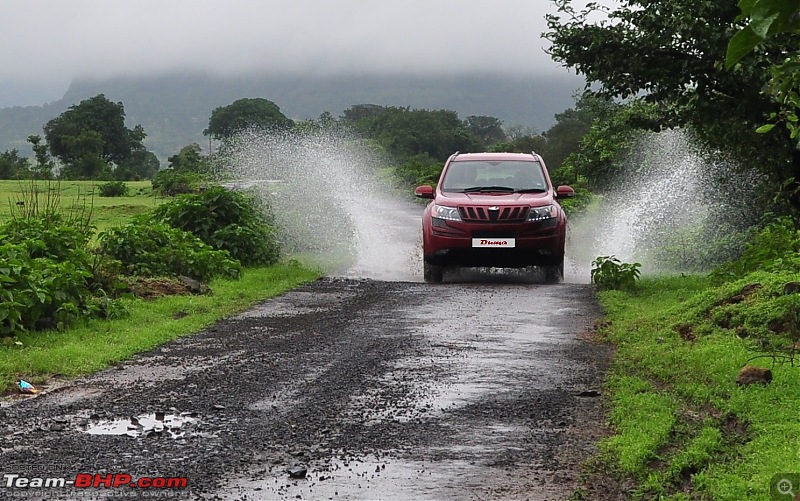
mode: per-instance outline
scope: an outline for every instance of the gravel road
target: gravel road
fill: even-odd
[[[178,340],[104,372],[68,383],[35,398],[5,402],[0,411],[0,495],[38,499],[95,499],[154,496],[183,499],[352,499],[365,500],[564,499],[576,485],[579,463],[591,453],[603,420],[597,391],[610,353],[606,346],[592,342],[587,335],[599,313],[589,286],[577,284],[543,285],[534,282],[471,278],[440,285],[342,278],[325,278],[269,301],[194,336]],[[27,478],[60,478],[102,482],[96,489],[20,487]],[[131,488],[140,478],[152,478],[152,484],[186,478],[186,489]],[[125,482],[124,488],[101,487],[107,481]]]

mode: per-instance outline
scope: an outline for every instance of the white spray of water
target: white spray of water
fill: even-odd
[[[225,177],[230,184],[255,190],[267,201],[277,223],[283,230],[284,244],[290,253],[309,256],[329,274],[388,280],[421,280],[421,206],[393,192],[380,177],[379,170],[388,163],[364,142],[340,131],[323,130],[301,134],[283,134],[255,131],[240,133],[220,154],[225,164]],[[583,216],[570,218],[565,271],[566,282],[588,283],[592,259],[602,255],[613,255],[625,262],[641,262],[644,271],[675,270],[674,261],[693,252],[691,241],[710,222],[709,212],[727,203],[726,197],[705,197],[714,174],[684,135],[677,130],[647,136],[635,156],[637,164],[626,179],[614,181],[615,189],[604,195],[599,205]],[[665,249],[669,251],[671,262],[664,262]]]
[[[301,134],[284,134],[261,131],[247,131],[240,134],[220,153],[225,163],[225,175],[231,184],[256,190],[268,204],[278,225],[283,228],[285,244],[291,252],[310,257],[330,274],[389,280],[419,280],[421,276],[421,207],[392,193],[385,182],[379,181],[379,170],[385,163],[362,141],[340,131],[322,130]]]
[[[599,206],[585,214],[571,219],[567,250],[568,255],[567,278],[575,282],[589,281],[591,262],[598,256],[614,256],[623,262],[640,262],[643,272],[680,271],[683,264],[697,261],[695,244],[699,235],[713,234],[708,225],[719,224],[719,214],[732,214],[742,209],[734,205],[738,197],[730,196],[731,185],[723,185],[718,177],[719,167],[707,163],[687,136],[681,131],[672,130],[649,135],[640,142],[626,178],[614,180],[614,188],[603,196]],[[737,185],[744,186],[751,181],[742,180]],[[716,196],[707,195],[716,192]]]

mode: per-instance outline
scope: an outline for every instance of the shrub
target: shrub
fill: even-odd
[[[49,212],[27,214],[25,218],[14,218],[0,227],[0,335],[12,334],[16,331],[48,327],[62,328],[76,319],[85,316],[96,316],[105,317],[122,311],[117,304],[109,299],[103,287],[109,283],[97,275],[100,261],[87,248],[89,236],[83,221],[66,219],[62,214]]]
[[[632,289],[635,285],[640,276],[640,263],[623,263],[614,256],[601,256],[593,260],[591,274],[591,282],[601,289]]]
[[[788,217],[783,217],[770,224],[760,231],[747,245],[741,256],[738,259],[720,266],[710,275],[718,281],[734,280],[756,271],[778,272],[782,271],[800,273],[800,232],[796,227],[794,220]]]
[[[117,197],[126,196],[128,193],[128,187],[126,183],[122,181],[112,181],[103,184],[99,186],[99,195],[102,197]]]
[[[176,171],[169,169],[158,171],[151,182],[154,191],[159,194],[165,196],[173,196],[181,194],[194,193],[199,191],[205,182],[205,178],[196,172]]]
[[[275,230],[255,198],[216,185],[199,194],[188,194],[182,195],[158,207],[154,212],[153,217],[174,227],[190,232],[215,249],[228,251],[232,257],[245,265],[264,265],[276,263],[280,256],[280,248]]]
[[[132,275],[159,276],[185,275],[200,280],[207,281],[216,276],[238,278],[241,271],[241,264],[232,258],[228,252],[214,249],[190,233],[153,220],[149,218],[139,218],[133,222],[104,232],[99,235],[101,252],[121,262],[125,273]]]

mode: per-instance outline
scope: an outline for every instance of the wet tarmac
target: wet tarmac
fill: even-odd
[[[116,367],[0,409],[0,469],[4,474],[37,475],[73,477],[79,473],[124,473],[133,477],[187,477],[188,488],[157,492],[183,499],[354,499],[415,500],[484,499],[565,499],[576,486],[580,463],[593,451],[603,418],[597,393],[610,350],[590,340],[587,335],[599,313],[589,286],[577,284],[544,285],[537,282],[461,276],[439,285],[340,278],[323,279],[260,305],[192,337],[177,340]],[[81,490],[67,487],[40,493],[29,489],[29,499],[105,499],[121,492],[112,488]],[[125,488],[126,496],[146,497],[155,491]],[[0,495],[19,494],[19,487],[1,484]]]

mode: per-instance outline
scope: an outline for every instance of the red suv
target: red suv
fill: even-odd
[[[546,282],[560,282],[563,278],[563,269],[567,219],[557,199],[575,196],[570,186],[560,186],[554,190],[544,162],[537,153],[455,153],[446,162],[435,190],[430,186],[420,186],[414,191],[417,197],[432,199],[423,213],[423,252],[424,278],[426,282],[441,282],[445,267],[485,267],[516,268],[532,266],[544,267]]]

